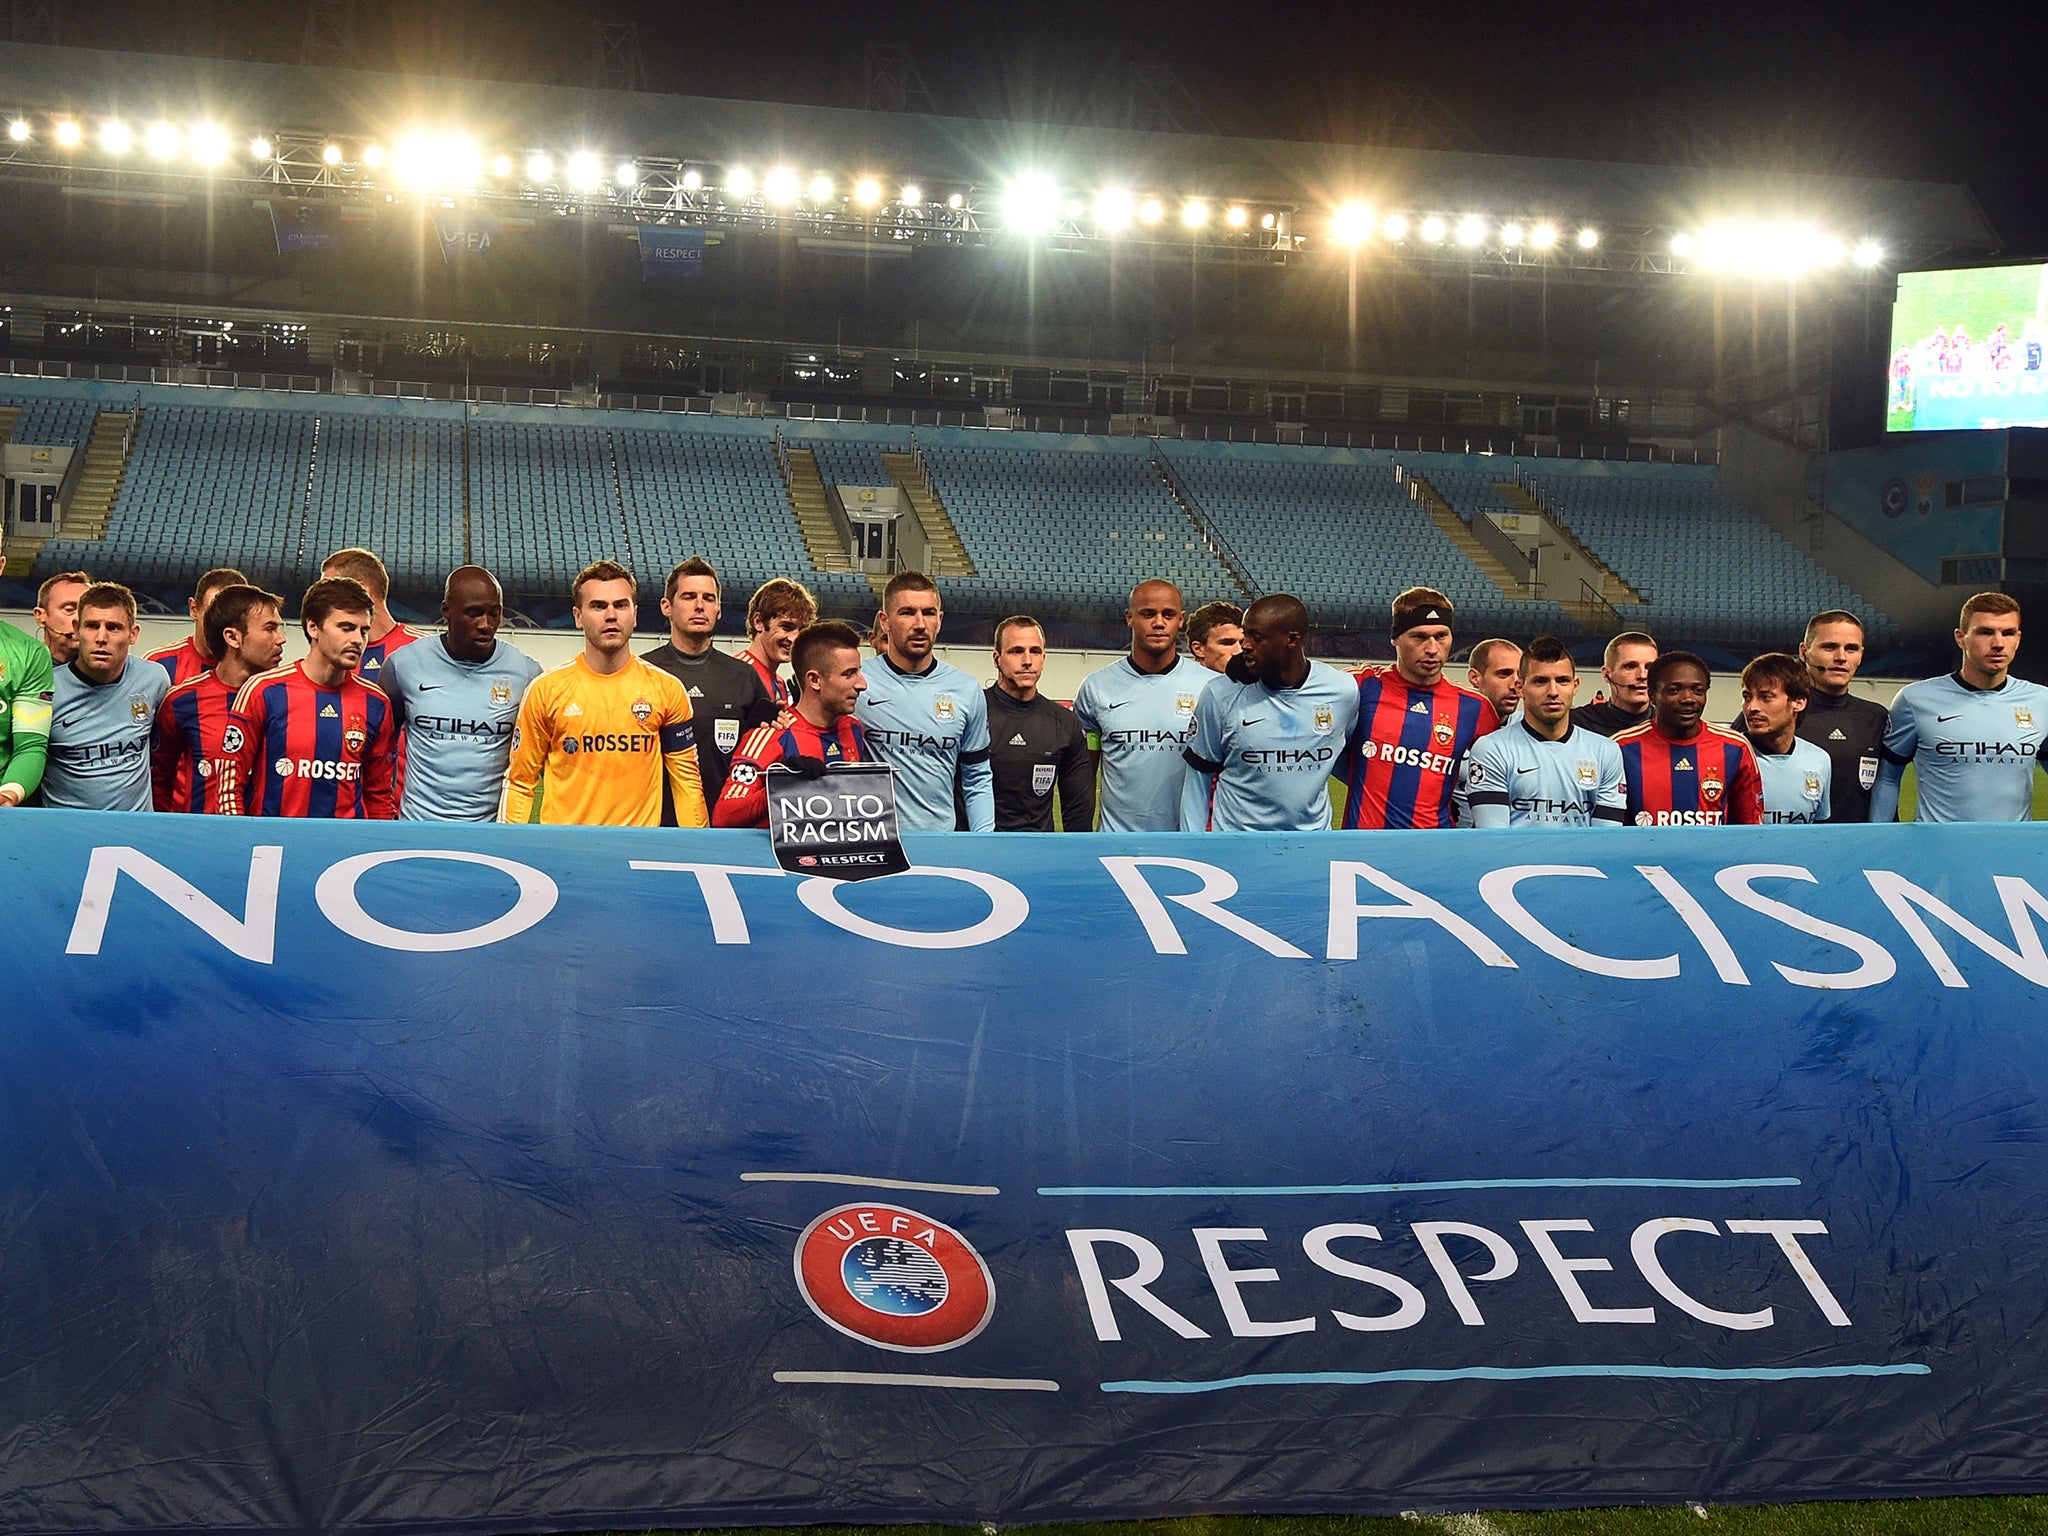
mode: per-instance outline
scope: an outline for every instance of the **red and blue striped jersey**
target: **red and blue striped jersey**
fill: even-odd
[[[159,708],[152,750],[153,805],[157,812],[240,814],[240,757],[245,734],[233,715],[234,691],[209,669],[174,687]]]
[[[422,638],[421,634],[403,623],[397,623],[382,639],[366,644],[356,670],[359,677],[372,685],[380,684],[382,669],[386,661],[392,653]]]
[[[785,729],[766,723],[750,732],[733,758],[724,789],[712,806],[711,823],[715,827],[764,828],[769,824],[765,775],[770,766],[797,757],[814,757],[829,764],[874,762],[861,723],[851,715],[840,718],[832,727],[822,730],[797,714]]]
[[[1613,738],[1622,755],[1627,787],[1626,816],[1636,826],[1761,825],[1763,817],[1762,781],[1747,740],[1702,722],[1698,735],[1685,742],[1663,735],[1653,720]]]
[[[189,681],[207,671],[211,665],[200,653],[193,637],[188,636],[177,645],[161,648],[148,654],[147,660],[162,665],[168,673],[173,687]]]
[[[389,701],[380,689],[352,674],[332,689],[317,684],[298,663],[251,678],[235,697],[234,714],[245,739],[238,763],[242,814],[347,819],[395,819],[394,766],[396,729]]]
[[[1370,670],[1358,673],[1359,714],[1334,775],[1349,787],[1342,825],[1346,829],[1436,828],[1453,826],[1452,802],[1466,751],[1501,723],[1491,703],[1482,695],[1442,679],[1428,688],[1411,684],[1393,668]]]

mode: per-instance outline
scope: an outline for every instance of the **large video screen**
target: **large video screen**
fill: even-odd
[[[1889,431],[1956,430],[2048,425],[2048,369],[2044,369],[2043,348],[2048,339],[2048,263],[1900,274],[1893,316],[1887,418]]]

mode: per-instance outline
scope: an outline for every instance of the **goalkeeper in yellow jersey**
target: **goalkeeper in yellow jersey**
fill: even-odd
[[[585,642],[580,656],[541,675],[526,691],[519,712],[501,807],[501,821],[528,822],[542,785],[542,823],[658,827],[662,818],[662,781],[666,772],[679,826],[700,828],[709,824],[694,742],[691,705],[684,687],[675,678],[635,657],[629,649],[637,618],[637,587],[631,572],[615,562],[599,561],[580,571],[572,588],[573,609]]]

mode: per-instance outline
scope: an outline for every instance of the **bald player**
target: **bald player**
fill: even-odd
[[[487,569],[472,565],[459,568],[447,577],[441,611],[447,630],[441,637],[398,648],[385,660],[382,683],[403,733],[407,760],[398,803],[402,820],[492,821],[497,815],[519,708],[528,686],[543,670],[538,662],[496,636],[504,615],[501,585]]]
[[[1518,707],[1522,682],[1522,650],[1514,642],[1499,638],[1485,640],[1474,646],[1468,659],[1468,687],[1487,698],[1501,721],[1507,720]]]
[[[1099,763],[1099,829],[1108,832],[1178,831],[1185,768],[1182,755],[1192,730],[1197,700],[1216,676],[1177,650],[1184,617],[1182,594],[1172,582],[1153,578],[1133,588],[1125,616],[1132,639],[1130,654],[1085,678],[1072,705]]]

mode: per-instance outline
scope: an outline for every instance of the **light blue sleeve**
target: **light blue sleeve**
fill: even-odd
[[[1591,824],[1595,828],[1620,828],[1626,825],[1627,790],[1625,778],[1625,767],[1621,753],[1608,738],[1596,738],[1606,750],[1599,751],[1599,780],[1594,799],[1594,813]]]
[[[1894,703],[1882,745],[1879,776],[1872,793],[1870,812],[1870,824],[1887,824],[1896,820],[1905,768],[1917,751],[1917,730],[1913,701],[1902,694]]]
[[[1221,765],[1228,750],[1223,743],[1224,695],[1228,690],[1212,686],[1204,689],[1197,703],[1192,731],[1184,753],[1186,763],[1181,798],[1180,829],[1185,832],[1201,832],[1209,829],[1212,793],[1217,775],[1198,767],[1192,759]]]
[[[1832,761],[1823,749],[1819,754],[1822,791],[1817,814],[1819,822],[1825,823],[1832,819],[1831,793],[1832,789]]]
[[[959,772],[969,832],[993,832],[995,828],[992,769],[989,760],[990,740],[985,696],[977,689],[970,694],[968,718],[961,742],[962,761]]]

